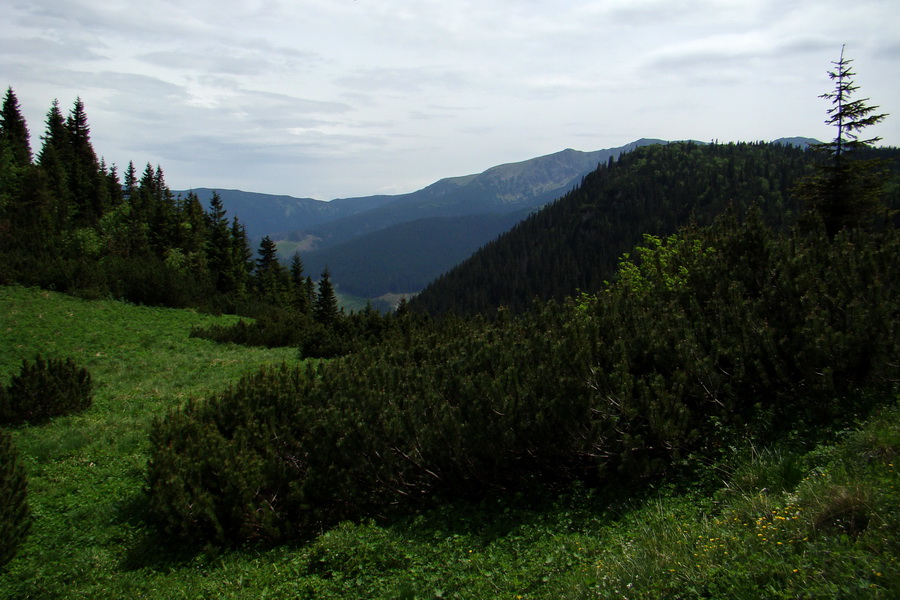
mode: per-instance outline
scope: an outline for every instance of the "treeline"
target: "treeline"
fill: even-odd
[[[236,298],[249,289],[254,264],[245,231],[237,219],[228,220],[221,204],[214,199],[207,212],[194,194],[175,198],[166,184],[162,169],[148,164],[141,174],[130,162],[121,178],[117,168],[98,158],[90,141],[90,130],[83,102],[78,98],[66,118],[55,100],[47,115],[42,148],[33,159],[28,130],[13,90],[9,88],[3,102],[0,124],[0,227],[4,232],[0,247],[4,259],[0,272],[0,283],[16,282],[92,297],[112,296],[133,302],[181,307],[218,302],[229,296]]]
[[[306,537],[340,520],[385,515],[454,498],[527,491],[581,480],[596,486],[622,490],[658,477],[705,470],[733,445],[791,439],[812,442],[817,434],[866,413],[898,379],[900,240],[895,231],[848,230],[831,238],[818,229],[780,232],[755,212],[741,223],[733,213],[707,228],[690,228],[668,238],[648,236],[633,258],[622,260],[617,281],[599,294],[540,304],[518,316],[502,309],[495,319],[449,317],[426,326],[398,327],[388,342],[328,363],[262,370],[227,392],[173,411],[153,426],[148,479],[151,512],[162,529],[180,540],[229,544],[249,540],[281,541]]]
[[[131,161],[120,178],[117,167],[97,158],[90,139],[90,130],[83,102],[78,98],[66,117],[56,101],[48,112],[42,146],[36,157],[31,152],[29,131],[13,89],[8,89],[3,102],[0,134],[0,282],[32,285],[87,297],[111,297],[137,303],[175,307],[194,307],[217,312],[231,312],[283,323],[289,316],[304,317],[327,329],[342,319],[327,269],[317,283],[304,273],[302,260],[296,254],[290,267],[280,263],[274,241],[265,237],[254,254],[244,227],[237,217],[229,218],[217,193],[213,194],[208,207],[203,207],[195,193],[173,196],[161,168],[148,164],[140,174]]]
[[[764,143],[718,144],[672,143],[639,148],[603,165],[585,177],[579,187],[515,226],[512,230],[430,284],[409,302],[411,310],[436,315],[452,312],[461,315],[488,313],[503,305],[516,312],[528,308],[534,300],[562,299],[581,290],[598,290],[613,276],[620,256],[641,241],[643,234],[667,236],[689,222],[704,226],[731,207],[740,218],[752,204],[758,207],[764,221],[780,229],[793,222],[803,210],[801,195],[792,193],[792,189],[821,159],[816,153],[796,147]],[[859,154],[892,157],[900,155],[898,149],[865,149]],[[900,208],[896,183],[885,202],[893,209]]]

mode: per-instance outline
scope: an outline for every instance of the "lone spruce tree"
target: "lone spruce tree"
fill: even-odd
[[[339,312],[336,296],[331,281],[330,273],[327,266],[322,273],[320,281],[318,283],[318,295],[315,302],[313,315],[315,320],[324,325],[331,325],[337,320]]]
[[[833,106],[827,111],[828,117],[825,123],[836,128],[836,136],[832,141],[814,146],[814,150],[825,154],[825,160],[815,173],[800,184],[798,191],[808,208],[821,217],[827,234],[832,237],[842,229],[859,226],[874,215],[878,206],[884,178],[879,172],[882,162],[877,160],[861,160],[854,155],[857,151],[869,147],[882,138],[876,137],[860,139],[861,131],[884,120],[887,115],[876,113],[878,106],[868,106],[868,98],[852,100],[852,96],[858,89],[851,78],[857,74],[851,70],[852,60],[845,58],[843,45],[839,61],[833,61],[834,69],[828,72],[829,77],[834,83],[834,90],[819,97],[829,100]]]

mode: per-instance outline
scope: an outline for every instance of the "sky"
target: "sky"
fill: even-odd
[[[900,146],[900,6],[893,0],[199,0],[123,2],[115,0],[5,0],[0,21],[0,86],[13,87],[38,152],[48,110],[55,98],[66,113],[80,96],[84,103],[96,152],[121,172],[132,160],[140,172],[147,163],[161,167],[172,190],[212,187],[322,199],[411,192],[445,177],[464,175],[570,148],[586,151],[617,147],[641,138],[754,141],[800,136],[830,140],[835,131],[824,123],[828,102],[817,96],[833,89],[827,73],[845,45],[856,74],[857,94],[893,116],[865,132],[881,136],[883,145]]]

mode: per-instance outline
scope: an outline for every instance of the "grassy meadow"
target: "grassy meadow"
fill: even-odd
[[[350,598],[533,598],[900,598],[900,464],[900,413],[894,401],[864,424],[852,424],[821,446],[731,448],[699,481],[681,481],[624,498],[613,490],[575,488],[555,497],[493,497],[478,503],[458,503],[389,522],[344,523],[301,545],[229,549],[172,547],[145,522],[144,482],[151,421],[191,397],[204,397],[222,390],[263,364],[297,361],[295,350],[249,348],[188,338],[192,326],[235,321],[190,311],[135,306],[113,301],[87,301],[37,289],[0,286],[0,382],[5,384],[24,360],[37,355],[71,358],[91,372],[95,385],[94,404],[87,412],[12,431],[29,476],[29,500],[34,521],[29,539],[0,575],[0,598]]]

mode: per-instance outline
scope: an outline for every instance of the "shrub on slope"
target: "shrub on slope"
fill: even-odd
[[[712,455],[737,438],[776,439],[797,431],[809,431],[869,410],[868,392],[890,385],[897,377],[900,246],[896,233],[779,237],[756,219],[743,226],[727,219],[711,229],[688,231],[666,240],[648,238],[649,246],[623,261],[618,280],[598,296],[539,307],[520,317],[502,316],[494,322],[448,319],[439,326],[401,328],[388,344],[313,368],[284,368],[256,373],[225,394],[171,413],[154,426],[148,478],[152,512],[165,530],[182,539],[226,543],[249,539],[280,540],[301,537],[342,519],[381,514],[441,498],[478,495],[576,479],[620,485],[660,475],[691,454]]]

